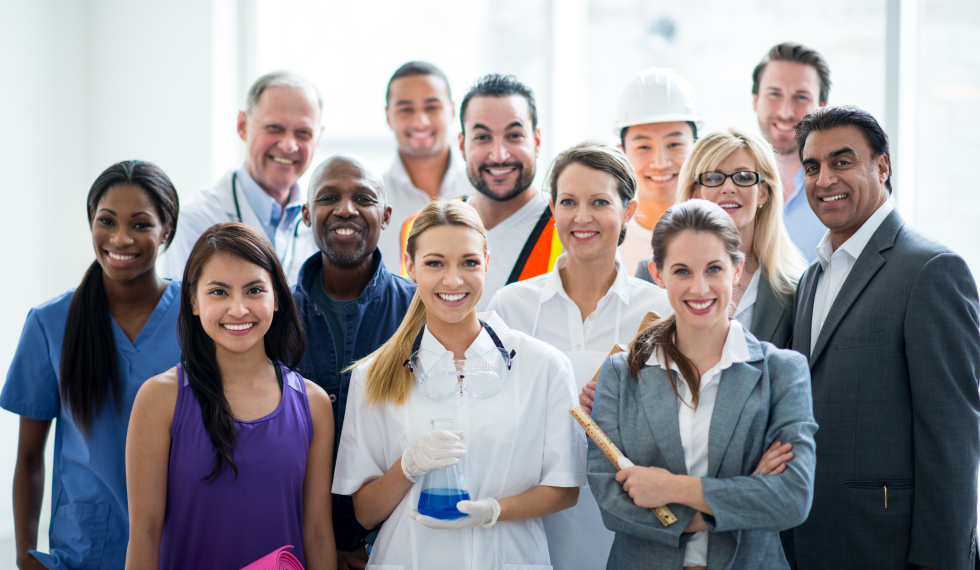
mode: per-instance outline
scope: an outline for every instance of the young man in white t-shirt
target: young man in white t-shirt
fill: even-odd
[[[448,132],[455,115],[455,108],[446,76],[440,69],[428,62],[410,61],[398,68],[389,80],[386,96],[386,119],[397,140],[397,155],[384,178],[388,204],[392,208],[391,223],[382,233],[378,244],[386,267],[391,273],[407,277],[402,258],[406,238],[416,215],[431,200],[438,198],[453,199],[471,195],[474,191],[467,178],[458,158],[452,156]]]
[[[480,213],[486,228],[491,257],[482,298],[478,304],[478,310],[484,310],[496,291],[508,283],[529,278],[549,271],[560,253],[560,243],[553,238],[554,226],[547,199],[533,184],[536,163],[541,141],[533,92],[511,76],[491,74],[478,80],[463,99],[460,110],[462,131],[459,136],[460,150],[466,162],[467,175],[477,193],[467,201]]]

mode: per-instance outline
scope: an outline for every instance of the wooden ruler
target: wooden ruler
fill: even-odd
[[[586,433],[603,452],[616,468],[619,469],[619,458],[626,457],[622,453],[584,410],[580,406],[568,411],[583,428]],[[664,506],[651,509],[664,526],[669,526],[677,521],[676,517],[667,507]]]

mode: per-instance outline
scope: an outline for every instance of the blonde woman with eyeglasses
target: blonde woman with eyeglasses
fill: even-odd
[[[679,174],[678,202],[700,198],[716,203],[731,216],[738,230],[745,263],[740,279],[732,291],[733,317],[758,338],[783,349],[788,346],[793,328],[796,284],[806,267],[805,259],[790,239],[783,222],[783,194],[779,171],[772,146],[762,138],[736,127],[709,134],[698,141]]]

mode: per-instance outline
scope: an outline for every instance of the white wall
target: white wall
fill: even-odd
[[[84,206],[89,187],[102,170],[119,160],[140,159],[155,162],[171,177],[184,201],[242,155],[234,124],[241,94],[237,3],[233,0],[135,2],[124,0],[1,0],[0,5],[0,107],[3,111],[4,135],[0,139],[3,173],[0,179],[5,213],[0,229],[0,262],[5,269],[0,282],[0,378],[4,379],[27,313],[31,307],[77,285],[93,257]],[[0,569],[13,561],[9,538],[13,532],[11,489],[16,450],[18,418],[6,411],[0,416]]]

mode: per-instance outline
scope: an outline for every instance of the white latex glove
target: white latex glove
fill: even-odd
[[[403,452],[401,466],[404,474],[410,481],[415,482],[421,476],[430,471],[446,468],[459,462],[458,458],[464,456],[466,452],[465,447],[462,442],[463,432],[457,431],[434,430],[424,434]]]
[[[409,516],[414,520],[430,528],[436,529],[455,530],[479,526],[490,528],[495,524],[500,514],[500,505],[494,498],[486,498],[474,501],[470,500],[459,501],[455,507],[467,516],[452,520],[443,520],[419,514],[417,510],[411,510]]]

